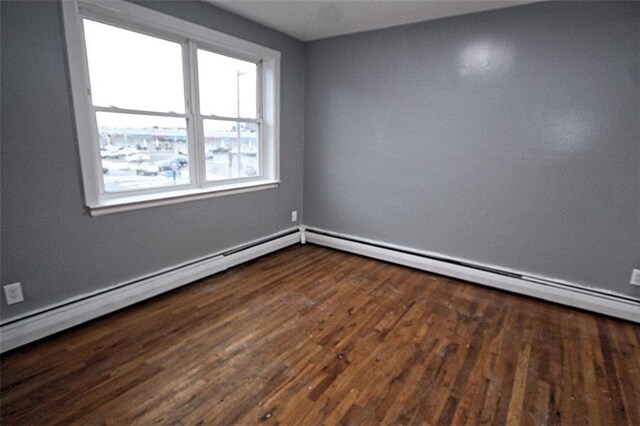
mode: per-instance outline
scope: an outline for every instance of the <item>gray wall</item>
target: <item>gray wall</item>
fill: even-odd
[[[557,2],[536,4],[327,39],[306,44],[305,225],[389,243],[640,297],[640,289],[628,285],[632,268],[640,266],[640,212],[639,3]]]
[[[627,283],[631,268],[640,266],[640,173],[638,4],[567,3],[538,4],[308,43],[305,92],[305,48],[301,42],[201,2],[139,2],[145,6],[282,51],[282,88],[281,187],[271,190],[92,218],[84,210],[58,2],[1,2],[1,7],[1,177],[1,285],[22,281],[27,302],[1,308],[0,317],[5,320],[290,227],[290,210],[301,210],[304,156],[305,223],[316,227],[583,284],[640,297]]]
[[[2,191],[1,285],[22,281],[26,302],[8,307],[2,301],[1,318],[5,320],[93,291],[289,228],[291,210],[302,210],[304,115],[304,45],[299,41],[206,4],[195,2],[141,2],[145,6],[282,51],[281,112],[281,186],[275,189],[92,218],[83,207],[79,165],[63,46],[60,6],[57,2],[3,2],[1,6],[1,91]]]

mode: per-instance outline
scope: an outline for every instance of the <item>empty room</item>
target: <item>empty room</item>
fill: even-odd
[[[97,424],[466,425],[640,425],[640,1],[280,0],[3,0],[0,4],[0,144],[0,422],[4,425]]]

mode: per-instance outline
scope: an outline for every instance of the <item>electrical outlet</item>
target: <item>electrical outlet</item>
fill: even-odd
[[[7,305],[23,302],[24,298],[20,282],[15,283],[4,286],[4,291]]]
[[[630,279],[630,284],[640,286],[640,269],[633,269],[632,272],[631,281]]]
[[[291,222],[297,222],[297,211],[292,211],[291,214]]]

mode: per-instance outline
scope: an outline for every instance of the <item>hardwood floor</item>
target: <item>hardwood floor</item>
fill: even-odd
[[[285,425],[346,424],[579,424],[640,425],[640,326],[397,266],[314,246],[295,246],[4,355],[1,360],[1,420],[3,425],[68,424],[281,424]]]

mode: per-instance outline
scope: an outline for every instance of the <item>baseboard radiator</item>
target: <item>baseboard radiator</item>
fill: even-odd
[[[640,323],[640,300],[620,295],[606,293],[572,284],[534,277],[452,259],[443,258],[388,244],[301,226],[200,259],[160,271],[154,274],[114,286],[96,293],[85,295],[45,309],[8,320],[0,325],[0,353],[5,352],[161,294],[286,247],[300,243],[310,243],[348,252],[511,292]]]
[[[548,301],[607,315],[634,322],[640,323],[640,300],[622,295],[607,293],[575,284],[568,283],[536,277],[454,259],[449,259],[420,252],[398,246],[318,229],[301,227],[301,241],[332,248],[454,278]]]
[[[298,228],[292,228],[283,232],[183,264],[172,267],[144,277],[114,286],[96,293],[90,294],[35,312],[7,321],[0,326],[0,353],[10,350],[118,310],[177,288],[286,247],[300,242],[300,233]]]

